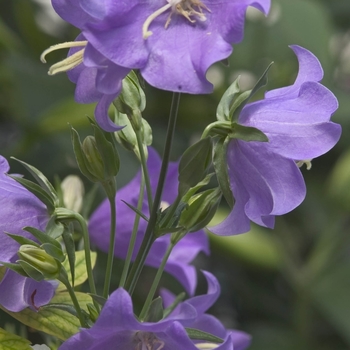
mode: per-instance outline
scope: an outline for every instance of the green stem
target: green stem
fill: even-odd
[[[75,212],[75,217],[76,219],[79,223],[81,227],[83,236],[86,265],[90,290],[92,294],[96,294],[96,290],[92,269],[92,265],[90,251],[90,243],[89,236],[85,219],[79,214]]]
[[[143,143],[141,139],[140,130],[138,129],[139,130],[134,130],[137,138],[138,147],[139,149],[141,166],[143,171],[143,176],[145,180],[147,194],[148,204],[151,212],[151,209],[153,205],[153,201],[152,190],[151,188],[149,174],[147,165],[147,161],[144,150],[143,145]]]
[[[136,214],[132,233],[125,262],[120,282],[119,287],[124,287],[128,271],[130,266],[131,260],[133,253],[136,240],[139,223],[140,219],[140,215]],[[138,200],[137,209],[141,211],[142,209],[142,205],[144,196],[144,192],[145,182],[144,176],[142,176],[141,181],[140,191]]]
[[[157,215],[161,200],[162,193],[165,181],[170,157],[170,153],[175,129],[181,93],[173,93],[172,103],[171,107],[165,144],[161,169],[157,188],[153,204],[149,221],[146,230],[145,235],[138,253],[127,280],[126,283],[126,288],[131,296],[134,290],[149,251],[156,237],[154,235],[154,229],[157,219]]]
[[[151,287],[144,305],[139,317],[139,318],[142,321],[140,322],[144,321],[152,301],[155,293],[158,286],[165,267],[165,266],[174,246],[174,244],[170,244],[168,247],[166,252],[163,258],[160,266],[155,277]]]
[[[60,276],[59,280],[65,285],[70,295],[72,301],[77,313],[81,326],[85,328],[88,328],[88,326],[85,321],[80,305],[76,297],[75,292],[70,283],[69,282],[68,278],[64,277],[65,276]]]
[[[176,199],[169,209],[164,217],[160,223],[160,227],[166,227],[176,211],[176,210],[178,206],[181,201],[182,197],[178,195]]]
[[[116,211],[115,196],[108,196],[110,207],[111,216],[109,217],[111,218],[110,225],[110,237],[108,255],[106,270],[104,285],[103,292],[103,297],[107,299],[109,294],[110,285],[113,265],[114,253],[116,237]]]

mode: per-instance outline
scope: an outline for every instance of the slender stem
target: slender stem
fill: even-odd
[[[168,247],[166,252],[163,258],[160,266],[155,277],[151,287],[144,305],[139,317],[142,322],[144,320],[146,316],[152,301],[155,293],[158,286],[165,267],[165,266],[174,246],[174,244],[170,244]]]
[[[86,265],[90,290],[92,294],[97,294],[92,270],[91,256],[90,253],[90,242],[88,233],[87,226],[85,219],[79,214],[75,213],[75,217],[76,219],[79,223],[82,229],[83,238],[84,242],[84,246]]]
[[[112,271],[113,265],[114,253],[116,237],[116,211],[115,196],[108,196],[110,207],[110,213],[111,211],[110,219],[111,217],[110,226],[110,237],[108,255],[106,270],[104,285],[103,292],[103,296],[104,298],[108,298],[110,286]]]
[[[119,287],[124,287],[128,271],[130,266],[131,260],[133,253],[136,240],[139,223],[140,219],[140,215],[136,214],[132,233],[125,262],[121,278],[119,285]],[[144,196],[145,180],[143,175],[142,173],[140,190],[137,207],[138,210],[142,210],[142,205]]]
[[[140,160],[143,172],[143,176],[145,180],[147,194],[148,204],[151,212],[151,209],[153,205],[153,200],[152,191],[150,183],[150,179],[147,165],[147,161],[144,150],[143,145],[141,138],[140,131],[139,129],[134,129],[137,139],[138,146],[140,155]]]
[[[160,205],[162,193],[165,181],[170,157],[170,153],[175,129],[181,93],[173,93],[172,103],[171,107],[165,144],[161,169],[157,188],[153,204],[149,221],[146,230],[145,235],[137,256],[133,265],[126,283],[126,288],[131,296],[134,290],[149,251],[156,237],[154,237],[154,228],[156,223],[158,210]]]
[[[70,295],[72,301],[77,313],[81,326],[85,328],[89,328],[88,327],[84,319],[82,311],[79,303],[76,297],[75,292],[70,283],[69,282],[68,278],[61,276],[61,278],[59,279],[66,287]]]

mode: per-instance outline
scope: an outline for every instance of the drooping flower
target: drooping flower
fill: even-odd
[[[319,61],[311,52],[299,46],[291,46],[299,61],[299,73],[293,85],[267,92],[263,100],[247,104],[239,115],[238,124],[259,129],[268,137],[268,142],[247,142],[237,139],[232,139],[228,145],[227,162],[231,189],[235,200],[233,209],[227,218],[217,226],[209,228],[215,233],[222,235],[230,235],[250,231],[250,220],[261,226],[273,228],[276,215],[280,215],[290,212],[304,200],[306,193],[305,183],[297,164],[301,164],[328,152],[339,140],[341,133],[341,126],[329,120],[338,107],[338,101],[331,91],[319,83],[323,77],[323,71]]]
[[[21,229],[27,226],[31,226],[43,230],[49,218],[47,212],[45,205],[40,202],[37,198],[14,180],[4,174],[9,171],[9,165],[5,158],[0,155],[0,261],[5,262],[14,262],[18,259],[17,252],[20,245],[15,241],[6,235],[5,232],[23,236],[35,240],[31,234]],[[0,304],[10,311],[17,312],[29,306],[35,309],[43,305],[48,303],[54,294],[55,288],[51,282],[45,281],[38,282],[20,275],[8,269],[0,282]]]
[[[214,0],[162,0],[150,1],[132,0],[125,2],[113,0],[102,1],[90,0],[52,0],[52,4],[57,13],[65,20],[82,30],[82,34],[73,45],[66,43],[56,48],[75,46],[68,58],[52,67],[51,74],[62,71],[66,71],[74,68],[75,72],[70,75],[70,79],[77,83],[76,100],[82,103],[99,101],[95,113],[98,123],[107,131],[117,130],[116,126],[111,123],[107,114],[108,107],[121,90],[121,81],[131,69],[138,69],[146,81],[153,86],[165,90],[195,94],[210,93],[212,88],[205,75],[209,67],[214,63],[228,57],[232,51],[232,45],[240,42],[243,38],[244,18],[248,6],[252,6],[267,14],[270,6],[270,0],[227,0],[218,2]]]
[[[242,332],[226,331],[222,324],[214,317],[204,313],[208,308],[213,305],[220,293],[220,287],[215,277],[209,273],[204,273],[208,283],[208,294],[197,296],[179,304],[168,316],[157,322],[141,322],[135,317],[131,298],[125,290],[120,288],[111,294],[94,326],[89,329],[84,329],[63,343],[59,350],[81,349],[92,350],[104,348],[113,349],[117,343],[120,350],[142,349],[163,350],[191,350],[206,349],[229,350],[244,350],[249,344],[249,336]],[[197,340],[191,340],[186,332],[185,327],[194,328],[210,333],[224,340],[224,343],[213,343]]]
[[[195,267],[190,265],[199,252],[203,251],[204,253],[209,254],[209,248],[208,239],[203,230],[186,235],[174,248],[164,270],[171,274],[179,280],[189,294],[193,295],[196,285],[196,272]],[[123,200],[137,208],[140,186],[141,174],[139,173],[125,186],[118,191],[116,197],[116,207],[117,219],[115,251],[115,256],[125,260],[131,236],[132,227],[135,217],[135,212],[126,205]],[[96,210],[92,215],[89,224],[89,231],[91,242],[103,251],[107,252],[109,247],[110,213],[109,203],[106,199]],[[170,163],[167,175],[162,199],[163,205],[169,205],[176,199],[178,188],[178,163]],[[157,239],[154,243],[149,253],[145,263],[146,265],[158,268],[170,242],[170,235],[166,235]],[[154,149],[148,148],[149,155],[147,165],[149,170],[152,192],[154,196],[157,186],[161,163],[159,156]],[[133,258],[135,258],[141,244],[146,229],[147,223],[141,218],[138,230]],[[142,212],[147,216],[149,216],[148,200],[144,197]]]

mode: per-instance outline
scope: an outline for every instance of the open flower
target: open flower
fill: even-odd
[[[188,234],[175,246],[169,258],[164,270],[176,277],[183,285],[188,293],[193,294],[196,286],[196,272],[195,267],[190,265],[199,252],[209,253],[209,248],[208,239],[204,231],[200,231]],[[141,173],[138,173],[129,183],[118,191],[116,197],[117,226],[116,231],[115,256],[125,260],[131,236],[131,230],[135,217],[135,212],[128,207],[123,201],[137,207],[141,178]],[[89,231],[91,242],[103,251],[107,252],[109,247],[110,213],[109,203],[106,199],[96,210],[92,215],[89,224]],[[166,179],[162,200],[164,206],[171,204],[177,198],[178,184],[178,163],[170,163]],[[155,241],[149,253],[145,263],[146,265],[158,268],[170,242],[170,234],[159,238]],[[161,163],[159,156],[154,149],[148,148],[149,156],[147,164],[150,173],[151,187],[154,196],[157,186]],[[138,230],[133,258],[135,258],[140,246],[146,229],[147,223],[141,218]],[[147,216],[149,216],[148,200],[144,197],[142,212]]]
[[[4,174],[9,171],[9,165],[5,158],[0,155],[0,261],[5,262],[13,262],[18,259],[17,255],[20,245],[11,238],[6,235],[5,232],[23,236],[35,240],[31,234],[21,229],[27,226],[31,226],[43,230],[49,218],[44,204],[40,202],[37,198],[14,180]],[[8,269],[0,283],[0,304],[10,311],[17,312],[29,306],[35,309],[49,302],[54,293],[55,289],[52,283],[47,281],[38,282],[20,275]]]
[[[295,208],[304,200],[306,192],[305,184],[297,163],[304,160],[307,162],[327,152],[336,144],[340,137],[341,129],[340,125],[331,122],[330,117],[336,111],[338,104],[336,97],[329,90],[319,83],[323,76],[323,70],[317,58],[310,51],[298,46],[291,46],[299,61],[299,73],[293,85],[267,92],[263,100],[247,104],[243,109],[237,122],[242,125],[259,129],[268,137],[268,142],[247,142],[237,139],[232,139],[228,145],[227,162],[231,189],[236,202],[229,216],[220,224],[209,229],[213,232],[222,235],[230,235],[250,231],[250,220],[262,226],[273,228],[275,216],[287,213]]]
[[[253,6],[266,14],[270,6],[270,0],[226,0],[218,2],[217,0],[161,0],[151,1],[131,0],[124,2],[113,0],[102,1],[70,0],[52,0],[52,4],[57,13],[65,20],[82,30],[82,34],[76,42],[57,45],[44,53],[43,60],[46,53],[59,48],[74,47],[67,59],[51,67],[50,74],[76,69],[69,77],[77,84],[76,101],[83,103],[98,102],[95,113],[98,123],[107,131],[118,130],[109,120],[107,112],[109,105],[121,90],[121,81],[131,69],[138,69],[146,81],[153,86],[165,90],[195,94],[210,93],[213,88],[206,78],[206,72],[212,64],[228,57],[232,51],[232,45],[241,41],[243,37],[244,17],[248,6]]]
[[[220,288],[214,276],[206,272],[205,276],[208,283],[208,294],[197,296],[179,304],[168,316],[157,322],[141,322],[135,317],[131,298],[125,290],[120,288],[111,294],[94,326],[89,329],[84,329],[63,343],[59,350],[82,349],[91,350],[115,348],[117,343],[120,350],[144,349],[161,350],[196,350],[201,349],[234,350],[244,350],[249,344],[249,336],[241,332],[232,331],[227,332],[221,323],[214,317],[204,312],[213,305],[220,293]],[[194,328],[210,333],[224,340],[224,343],[213,343],[197,340],[191,340],[186,332],[185,327]]]

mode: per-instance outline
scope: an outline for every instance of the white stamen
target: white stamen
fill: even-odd
[[[65,72],[74,68],[83,62],[83,58],[85,47],[88,42],[86,41],[77,41],[75,42],[69,42],[57,44],[52,46],[47,49],[41,54],[40,58],[43,63],[47,63],[46,62],[45,58],[47,54],[57,50],[62,49],[76,47],[84,47],[84,48],[71,55],[65,59],[53,65],[49,68],[48,74],[53,75],[61,72]]]
[[[153,34],[152,32],[148,30],[149,27],[153,20],[166,11],[173,6],[169,3],[168,4],[159,9],[153,13],[147,18],[142,27],[143,39],[146,39]]]
[[[306,165],[306,169],[309,170],[311,169],[312,165],[311,161],[313,160],[311,159],[307,159],[305,160],[297,161],[296,163],[299,168],[301,168],[304,164]]]
[[[216,349],[219,345],[220,344],[208,343],[198,343],[194,345],[196,346],[196,347],[201,350],[211,350]]]

